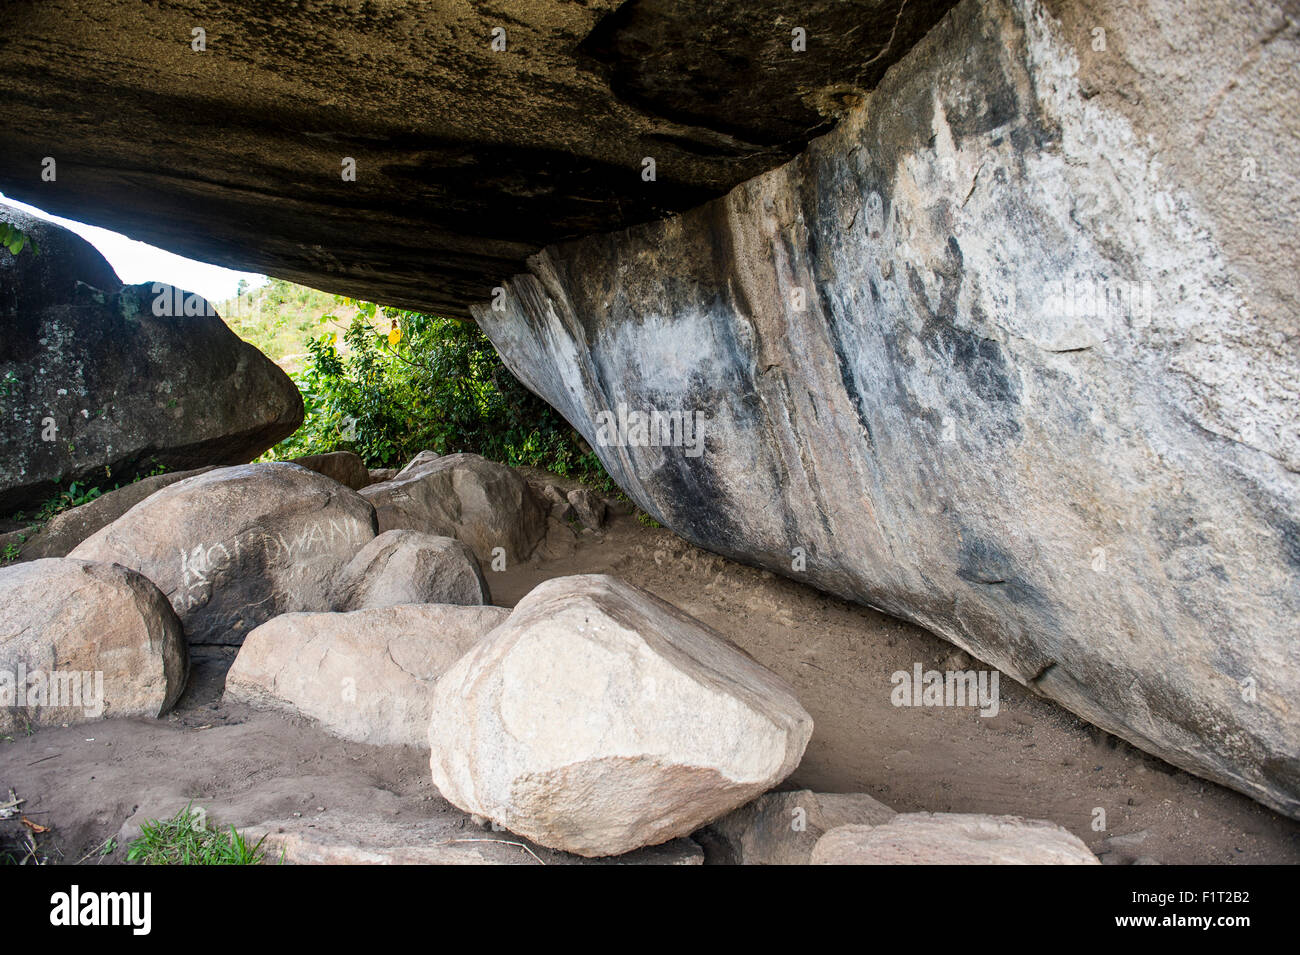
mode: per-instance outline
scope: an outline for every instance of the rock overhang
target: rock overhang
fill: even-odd
[[[9,3],[0,37],[7,68],[0,76],[0,191],[53,213],[104,226],[200,260],[266,272],[330,292],[463,317],[506,276],[522,271],[527,256],[556,241],[612,230],[689,209],[788,159],[866,92],[952,6],[953,0],[782,3],[738,0],[595,0],[583,4],[533,0],[504,9],[483,2],[409,4],[354,2],[235,9],[207,0],[162,8],[112,0],[74,3]],[[355,160],[355,180],[343,178],[343,160]],[[646,157],[655,160],[655,179],[644,179]],[[56,163],[53,180],[43,178],[49,157]]]

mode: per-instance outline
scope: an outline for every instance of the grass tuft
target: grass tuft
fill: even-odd
[[[150,820],[145,822],[140,836],[129,845],[126,861],[148,865],[256,865],[263,861],[265,853],[263,846],[265,836],[252,846],[232,825],[226,830],[209,828],[204,813],[188,805],[169,820]]]

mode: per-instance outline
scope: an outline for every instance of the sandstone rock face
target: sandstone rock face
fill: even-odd
[[[175,472],[147,477],[104,494],[92,501],[56,515],[22,544],[19,560],[63,557],[94,533],[110,524],[148,496],[165,487],[212,469],[202,468],[188,471]]]
[[[393,530],[382,533],[363,547],[341,572],[333,590],[332,604],[335,611],[346,611],[403,604],[436,604],[481,605],[489,600],[487,588],[473,554],[465,544],[457,540],[408,530]]]
[[[427,742],[434,680],[511,613],[504,608],[439,605],[405,605],[338,613],[293,613],[279,616],[256,628],[247,637],[226,677],[226,695],[256,706],[298,713],[317,720],[329,733],[362,743],[424,746]]]
[[[164,285],[123,286],[99,253],[73,232],[0,205],[0,222],[15,224],[37,240],[39,255],[27,249],[14,256],[0,248],[0,383],[0,513],[33,508],[73,481],[96,484],[128,480],[161,464],[174,469],[247,462],[297,429],[303,418],[302,400],[290,378],[255,348],[239,340],[202,299]]]
[[[178,618],[159,589],[138,573],[119,566],[67,559],[44,559],[0,569],[0,733],[21,729],[26,722],[55,725],[109,717],[157,717],[171,708],[183,691],[188,673],[187,648]]]
[[[480,562],[491,563],[496,548],[501,547],[509,564],[526,559],[546,532],[546,513],[531,492],[528,483],[513,469],[473,454],[451,454],[409,467],[389,482],[368,487],[362,493],[375,507],[380,531],[406,528],[459,539],[468,545]]]
[[[200,260],[244,267],[370,301],[460,316],[544,244],[686,209],[788,158],[849,102],[859,100],[953,0],[804,0],[795,16],[786,0],[520,0],[502,8],[453,0],[330,8],[244,6],[201,0],[183,8],[126,6],[114,0],[57,0],[49,4],[8,4],[0,38],[8,41],[0,96],[8,105],[0,142],[0,192],[52,212],[109,227]],[[87,42],[69,23],[91,23],[114,43]],[[68,157],[53,183],[40,178],[46,156]],[[191,29],[209,22],[205,52],[190,49]],[[209,148],[216,123],[229,152]],[[806,31],[804,49],[795,49],[794,26]],[[655,159],[653,180],[643,178],[645,158]],[[339,89],[365,90],[367,95],[342,99]]]
[[[801,790],[765,794],[714,822],[696,835],[696,839],[715,851],[710,862],[746,865],[809,865],[814,846],[827,831],[846,826],[880,826],[896,816],[895,811],[866,794],[828,794]]]
[[[1300,110],[1300,41],[1277,5],[1128,4],[1115,0],[969,0],[960,4],[886,76],[868,103],[794,161],[676,219],[550,248],[530,260],[530,272],[507,283],[503,311],[477,306],[474,314],[520,379],[565,414],[637,504],[690,541],[919,623],[1136,746],[1300,816],[1300,652],[1300,350],[1294,348],[1300,179],[1291,120]],[[631,418],[656,411],[700,427],[650,444]],[[1092,27],[1109,24],[1109,51],[1093,51]]]
[[[250,630],[278,613],[329,610],[331,590],[340,571],[376,533],[373,509],[362,497],[329,478],[289,463],[268,463],[216,469],[159,490],[74,549],[70,557],[119,563],[145,575],[165,593],[183,624],[189,643],[239,645]]]
[[[533,590],[503,623],[450,668],[436,684],[429,737],[433,783],[450,802],[544,845],[589,857],[615,855],[686,834],[776,784],[795,768],[812,733],[812,720],[796,700],[789,685],[697,621],[647,593],[611,577],[594,575],[551,579]]]
[[[811,853],[811,865],[1094,865],[1101,864],[1080,839],[1053,823],[1016,817],[973,814],[913,813],[898,815],[883,825],[846,825],[831,830],[819,839]]]
[[[325,475],[354,490],[360,490],[372,483],[371,476],[362,459],[354,453],[345,451],[337,451],[323,454],[304,456],[290,462]]]

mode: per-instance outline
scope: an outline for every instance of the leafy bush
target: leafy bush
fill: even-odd
[[[280,459],[339,450],[355,451],[371,468],[401,466],[424,449],[440,453],[471,452],[514,466],[536,466],[615,490],[596,455],[554,409],[526,389],[503,364],[487,337],[473,324],[419,313],[380,308],[374,304],[339,300],[357,311],[340,340],[333,331],[307,341],[309,355],[302,371],[293,375],[305,401],[306,417],[299,431],[268,452],[268,457]],[[321,323],[338,321],[334,315],[325,315]]]

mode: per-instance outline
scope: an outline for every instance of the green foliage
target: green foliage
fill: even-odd
[[[67,489],[46,500],[31,519],[27,519],[25,512],[20,511],[9,515],[9,520],[20,523],[28,523],[28,532],[36,532],[54,517],[67,510],[92,502],[107,492],[104,488],[83,482],[72,482]],[[168,466],[151,457],[152,468],[146,472],[138,472],[131,483],[166,473]],[[21,545],[29,538],[25,535],[19,544],[11,543],[0,553],[0,564],[12,562],[19,556]],[[112,470],[105,465],[105,486],[112,477]],[[123,485],[114,482],[108,491],[119,489]]]
[[[152,865],[252,865],[262,863],[265,853],[263,846],[265,836],[252,846],[232,825],[225,831],[208,827],[202,814],[188,805],[169,820],[149,820],[142,825],[141,835],[128,846],[126,858],[128,862]]]
[[[39,254],[40,250],[34,239],[16,226],[8,223],[0,223],[0,246],[4,247],[12,254],[17,256],[26,246],[30,245],[34,254]]]
[[[103,491],[98,487],[91,487],[74,482],[69,485],[68,490],[62,492],[46,501],[37,512],[36,521],[43,524],[61,512],[90,502],[102,495]]]
[[[272,278],[267,284],[250,290],[243,279],[237,296],[216,304],[217,311],[225,322],[239,337],[253,345],[291,374],[300,370],[308,355],[307,340],[320,333],[322,322],[329,321],[341,332],[347,328],[358,311],[336,296]]]
[[[341,338],[333,331],[309,340],[306,366],[294,376],[305,401],[306,417],[302,429],[267,454],[277,459],[341,450],[355,451],[371,467],[401,466],[424,449],[440,453],[471,452],[514,466],[534,466],[613,488],[596,455],[554,409],[526,389],[506,368],[485,335],[471,323],[344,300],[356,312]],[[335,315],[324,315],[321,323],[336,321]]]

